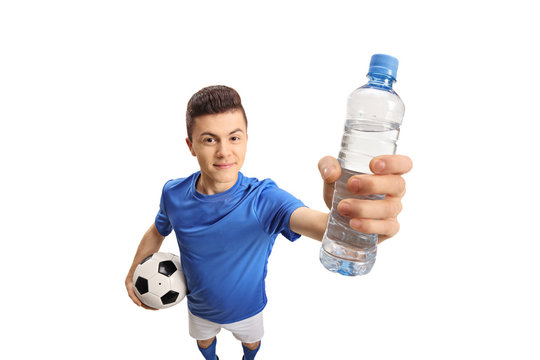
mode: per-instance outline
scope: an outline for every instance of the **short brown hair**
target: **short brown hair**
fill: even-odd
[[[187,134],[190,141],[192,141],[192,130],[197,116],[212,114],[220,114],[228,111],[241,110],[245,119],[246,129],[247,127],[247,118],[244,109],[242,105],[240,96],[237,91],[229,87],[221,85],[216,85],[203,88],[194,94],[188,102],[186,114],[186,122]]]

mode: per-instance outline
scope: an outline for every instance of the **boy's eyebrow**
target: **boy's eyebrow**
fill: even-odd
[[[204,132],[202,133],[198,136],[208,135],[214,137],[216,137],[216,135],[212,133],[208,132]]]
[[[245,132],[240,128],[238,128],[234,130],[229,133],[229,135],[231,135],[237,132],[243,132],[241,133]]]
[[[207,135],[214,137],[217,137],[217,135],[207,131],[201,133],[200,136]],[[229,133],[229,135],[231,135],[237,132],[241,132],[244,133],[244,132],[241,128],[237,128]]]

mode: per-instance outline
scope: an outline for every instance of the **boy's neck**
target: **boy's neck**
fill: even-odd
[[[218,194],[224,192],[228,190],[234,186],[238,180],[238,173],[234,181],[228,182],[219,182],[209,178],[203,173],[201,173],[197,181],[195,186],[197,191],[202,194],[207,195],[213,195]]]

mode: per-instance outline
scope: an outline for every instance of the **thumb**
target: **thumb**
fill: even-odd
[[[331,208],[334,189],[335,187],[335,183],[341,175],[341,167],[337,159],[330,156],[326,156],[319,160],[318,166],[321,176],[324,182],[323,191],[323,197],[326,204],[329,209]]]

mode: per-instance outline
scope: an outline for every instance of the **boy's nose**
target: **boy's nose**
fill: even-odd
[[[221,156],[225,156],[229,154],[230,152],[230,148],[228,145],[228,144],[222,142],[222,143],[219,144],[217,148],[217,152],[218,156],[221,155]]]

